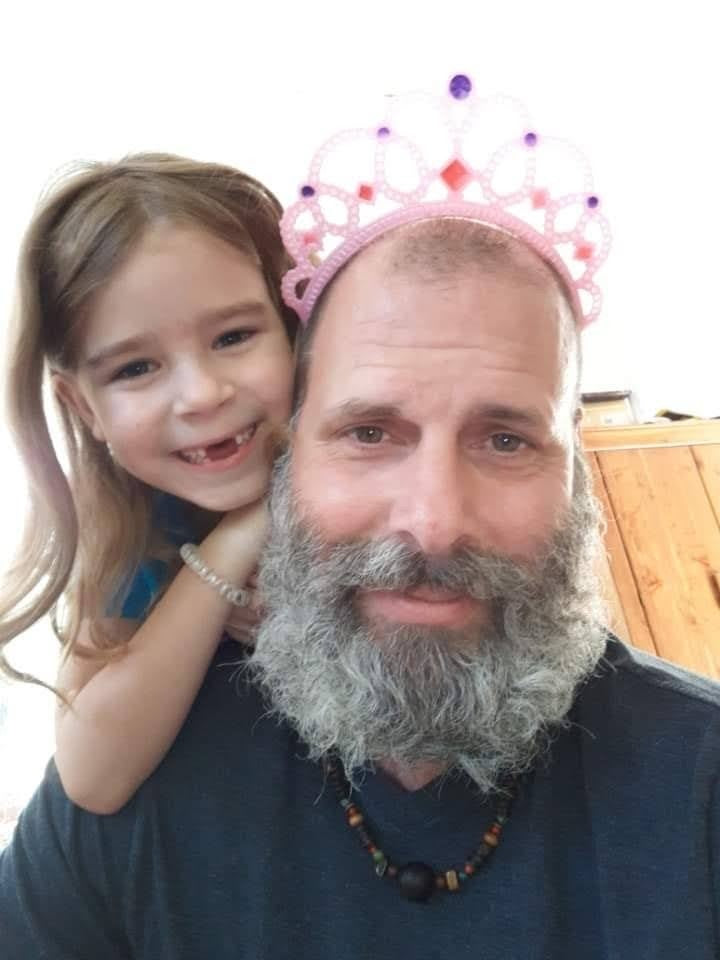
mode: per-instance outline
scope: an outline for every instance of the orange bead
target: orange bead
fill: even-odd
[[[484,836],[483,839],[486,844],[492,847],[497,847],[499,843],[498,837],[493,833],[488,831]]]
[[[351,827],[355,827],[361,825],[364,821],[364,817],[359,813],[357,813],[348,817],[348,822]]]

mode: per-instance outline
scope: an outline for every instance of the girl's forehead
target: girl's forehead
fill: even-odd
[[[156,288],[164,281],[178,282],[187,277],[184,287],[190,287],[189,280],[195,281],[207,276],[215,280],[224,274],[237,275],[242,282],[250,282],[256,277],[263,278],[261,269],[255,253],[232,244],[199,225],[169,223],[162,221],[150,226],[142,235],[122,262],[115,268],[104,289],[122,287],[128,293]]]
[[[98,337],[117,336],[125,327],[150,329],[175,328],[236,307],[243,313],[254,304],[259,308],[271,304],[264,277],[259,266],[251,256],[201,228],[170,225],[162,225],[146,233],[125,260],[95,295],[88,306],[83,339],[90,342]]]

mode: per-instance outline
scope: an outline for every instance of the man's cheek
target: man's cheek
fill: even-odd
[[[302,483],[296,485],[296,497],[302,511],[324,537],[333,542],[367,534],[371,526],[375,505],[372,491],[367,489],[367,485],[347,476],[342,470],[326,469],[305,472]]]
[[[499,525],[502,532],[503,546],[505,552],[527,557],[531,557],[539,552],[548,542],[552,536],[557,524],[554,519],[564,513],[567,507],[562,497],[539,492],[534,495],[527,490],[524,495],[506,504],[502,514],[505,523]]]

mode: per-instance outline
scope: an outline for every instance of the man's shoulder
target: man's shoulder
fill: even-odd
[[[202,705],[206,698],[212,700],[216,707],[235,702],[239,699],[248,700],[259,700],[256,690],[249,682],[249,665],[252,649],[246,645],[234,640],[225,634],[223,641],[219,644],[208,668],[198,695],[198,703]]]
[[[690,672],[623,643],[611,634],[605,653],[592,678],[580,689],[570,720],[599,744],[613,743],[617,754],[650,757],[655,755],[659,764],[675,759],[704,756],[709,764],[713,756],[720,761],[720,684]]]
[[[229,639],[220,644],[210,664],[202,685],[172,750],[184,756],[202,743],[205,754],[210,749],[218,753],[229,748],[235,751],[236,762],[241,760],[241,750],[267,749],[270,741],[287,738],[291,732],[273,717],[262,695],[251,679],[248,666],[252,650],[238,642]]]
[[[613,635],[609,635],[606,651],[598,667],[597,675],[616,684],[627,691],[647,699],[663,709],[673,704],[679,709],[701,712],[708,717],[720,718],[720,683],[692,672],[634,647],[628,646]]]

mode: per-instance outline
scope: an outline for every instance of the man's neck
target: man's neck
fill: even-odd
[[[445,772],[447,765],[439,763],[428,762],[415,764],[414,765],[398,763],[391,761],[381,761],[379,767],[408,792],[413,792],[421,789]]]

